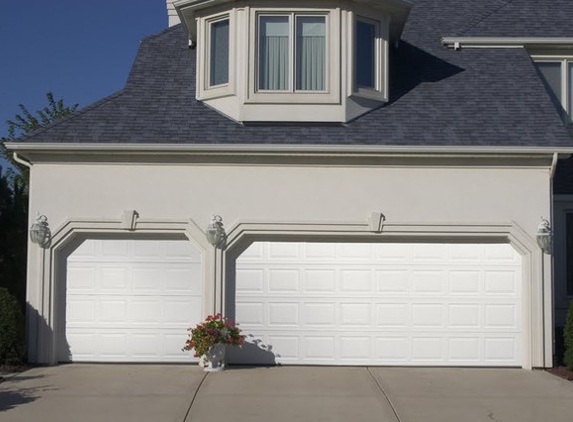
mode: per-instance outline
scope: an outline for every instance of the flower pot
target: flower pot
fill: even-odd
[[[209,350],[208,353],[201,357],[201,362],[204,371],[209,372],[219,372],[225,370],[225,357],[226,345],[221,343],[213,345]]]

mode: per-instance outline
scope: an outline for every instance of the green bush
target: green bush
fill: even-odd
[[[573,371],[573,299],[570,303],[565,326],[564,331],[564,340],[565,350],[564,361],[565,365],[569,370]]]
[[[0,364],[7,365],[17,365],[22,363],[24,357],[25,351],[24,320],[20,307],[16,299],[4,288],[0,288]]]

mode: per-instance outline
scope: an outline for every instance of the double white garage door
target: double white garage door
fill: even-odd
[[[509,244],[382,244],[286,243],[256,242],[237,260],[236,301],[236,318],[253,343],[272,351],[275,361],[282,364],[521,366],[521,259]],[[87,361],[131,361],[172,362],[193,360],[190,355],[181,352],[187,329],[201,319],[202,277],[200,253],[187,241],[127,240],[89,240],[68,257],[65,342],[62,360]],[[259,363],[260,353],[234,354],[234,363]]]

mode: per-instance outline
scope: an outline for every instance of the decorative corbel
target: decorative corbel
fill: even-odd
[[[384,223],[386,219],[386,218],[383,213],[377,212],[372,212],[369,221],[369,227],[371,231],[377,233],[381,233],[383,229]]]
[[[133,231],[136,227],[138,217],[139,219],[139,214],[134,210],[126,210],[123,212],[122,219],[122,227],[123,229]]]

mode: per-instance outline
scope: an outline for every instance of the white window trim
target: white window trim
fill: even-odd
[[[352,43],[351,48],[352,53],[350,66],[350,74],[349,81],[351,85],[351,91],[353,96],[380,101],[388,102],[388,50],[389,24],[385,16],[369,17],[365,17],[361,14],[354,14],[351,24],[350,30]],[[358,87],[356,81],[356,27],[356,21],[361,21],[375,25],[376,32],[375,37],[375,84],[375,88]]]
[[[236,48],[234,32],[235,32],[235,15],[234,10],[227,12],[208,16],[207,18],[198,18],[198,34],[199,38],[197,55],[199,59],[197,63],[197,100],[203,100],[235,95],[235,70],[234,72]],[[210,63],[211,59],[210,55],[211,39],[210,41],[211,24],[218,22],[224,20],[229,20],[229,68],[228,83],[210,86],[210,76],[211,70]]]
[[[568,73],[570,65],[573,65],[573,55],[532,55],[532,58],[535,63],[561,63],[561,104],[564,110],[570,117],[573,121],[573,98],[571,98],[571,92],[573,88],[569,86],[571,81]],[[571,72],[573,73],[573,68]]]
[[[248,84],[245,103],[264,103],[287,104],[307,103],[324,104],[340,102],[340,28],[340,9],[304,8],[251,8],[249,15],[249,47],[250,45],[248,64]],[[258,44],[259,40],[258,28],[259,16],[267,16],[271,15],[291,15],[291,31],[296,16],[324,16],[326,20],[326,40],[327,44],[326,65],[326,91],[296,91],[294,86],[295,82],[293,74],[295,70],[295,63],[293,59],[289,70],[291,89],[287,91],[267,91],[258,89]],[[294,60],[294,33],[292,33],[290,44],[291,56]]]

